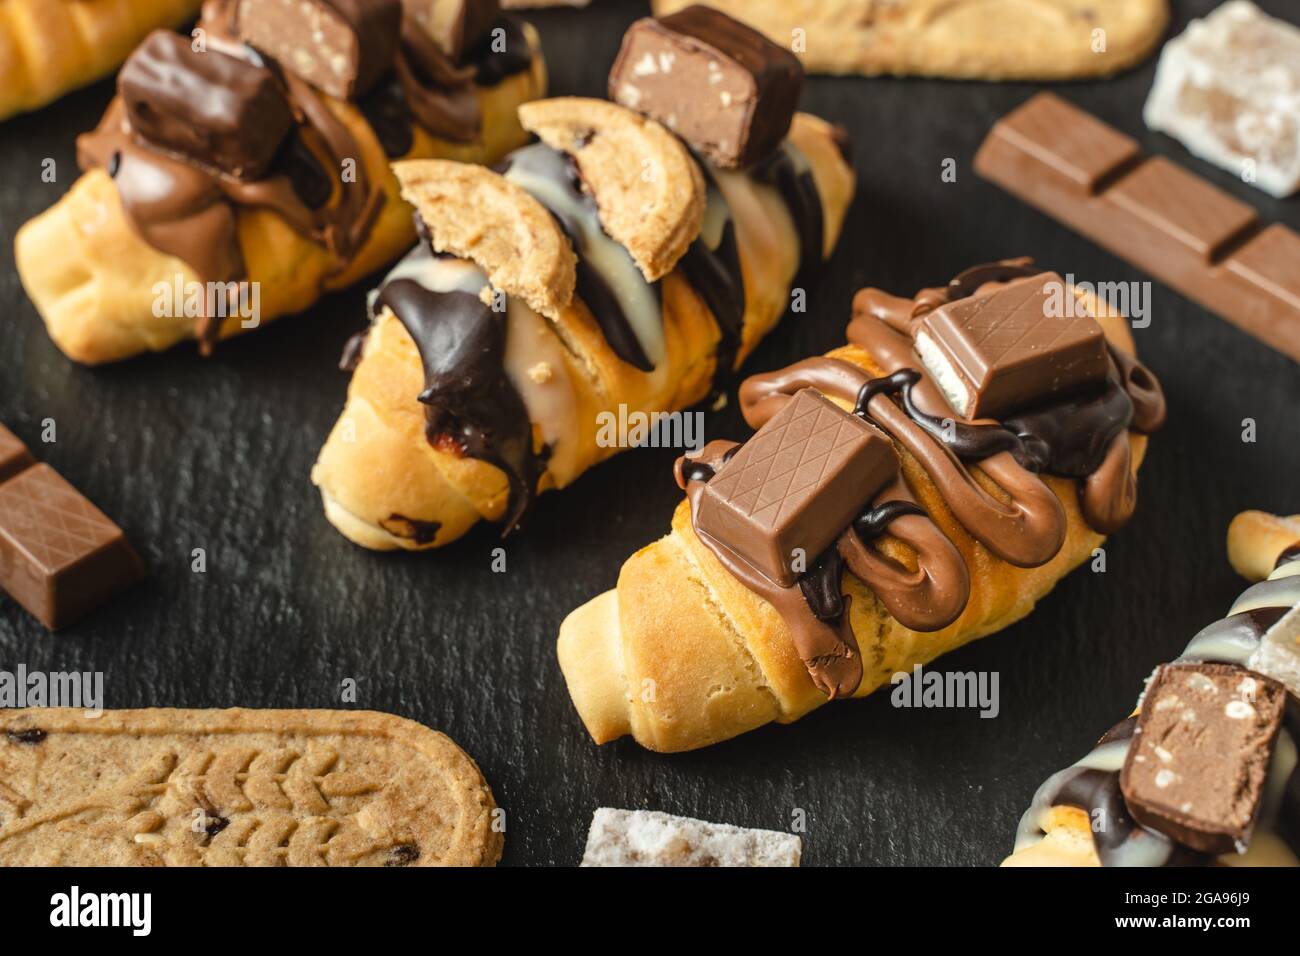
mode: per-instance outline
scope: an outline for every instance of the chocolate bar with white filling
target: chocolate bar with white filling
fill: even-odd
[[[923,315],[913,331],[918,356],[955,411],[964,418],[999,418],[1103,383],[1110,369],[1105,337],[1099,322],[1082,310],[1059,274],[1049,272],[1012,280],[993,289],[947,303]]]
[[[900,461],[891,441],[863,419],[838,407],[811,387],[800,391],[723,465],[706,485],[697,511],[696,530],[712,538],[773,582],[788,588],[833,543],[900,468]]]
[[[398,47],[403,10],[401,0],[239,0],[237,24],[240,39],[275,59],[279,64],[317,88],[339,99],[355,98],[368,91],[392,67]]]
[[[1119,781],[1129,814],[1142,825],[1162,833],[1184,846],[1213,855],[1246,851],[1257,820],[1275,744],[1285,716],[1287,692],[1281,683],[1237,665],[1217,663],[1177,663],[1160,666],[1149,684]]]

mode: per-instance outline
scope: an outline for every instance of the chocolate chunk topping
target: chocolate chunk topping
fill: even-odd
[[[697,5],[661,19],[645,18],[634,23],[626,33],[608,82],[609,97],[622,105],[641,112],[668,126],[698,151],[724,168],[745,167],[770,154],[787,135],[802,87],[803,68],[793,53],[746,25],[714,9]]]
[[[397,48],[402,11],[401,0],[239,0],[237,22],[240,39],[261,50],[317,88],[341,100],[367,93],[392,66]]]
[[[812,389],[801,389],[705,486],[695,526],[724,545],[773,582],[787,588],[796,582],[803,565],[825,552],[879,490],[898,470],[899,460],[891,441],[861,419],[845,412]]]
[[[1243,852],[1249,842],[1259,811],[1274,744],[1284,717],[1287,691],[1280,683],[1239,666],[1213,663],[1164,664],[1151,679],[1119,782],[1128,808],[1134,820],[1184,845],[1211,854]]]
[[[226,829],[231,824],[229,819],[219,815],[206,814],[207,821],[204,830],[205,836],[204,845],[209,844],[213,838]]]
[[[290,104],[277,77],[267,68],[215,50],[196,51],[188,37],[158,29],[128,58],[119,75],[118,87],[135,134],[151,144],[242,180],[254,180],[263,177],[294,122]]]
[[[506,317],[492,310],[476,296],[464,291],[434,292],[410,279],[396,279],[383,285],[375,306],[387,306],[403,324],[415,343],[424,364],[425,388],[418,399],[427,405],[426,434],[435,445],[450,438],[462,453],[500,467],[510,482],[510,496],[503,533],[515,530],[530,505],[544,465],[533,452],[532,426],[524,402],[504,370]]]
[[[10,730],[6,731],[6,736],[12,741],[17,744],[30,745],[36,745],[41,743],[46,739],[47,735],[45,731],[38,728],[31,728],[23,730]]]
[[[421,850],[418,845],[414,843],[397,844],[391,848],[385,866],[392,867],[403,867],[411,865],[419,859]]]
[[[1055,398],[1101,386],[1110,368],[1104,333],[1094,317],[1075,314],[1073,298],[1062,278],[1053,272],[1009,281],[991,290],[957,299],[923,314],[914,328],[915,349],[956,413],[968,419],[986,417],[999,418],[1016,411],[1044,404]]]

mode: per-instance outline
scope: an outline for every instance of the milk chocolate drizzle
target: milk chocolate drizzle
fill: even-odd
[[[360,145],[323,96],[292,73],[237,40],[234,0],[207,0],[200,25],[206,28],[209,48],[273,70],[282,82],[297,123],[266,178],[245,182],[152,146],[133,131],[119,98],[114,100],[97,129],[78,138],[78,159],[82,168],[104,167],[114,179],[127,219],[148,244],[187,263],[205,283],[243,283],[248,276],[238,229],[238,208],[262,208],[276,213],[298,234],[324,247],[338,260],[331,275],[345,270],[367,240],[386,197],[359,159],[362,153]],[[431,40],[424,44],[405,30],[397,75],[415,119],[446,139],[467,133],[471,120],[477,132],[477,100],[472,118],[465,104],[482,67],[451,68]],[[200,349],[207,354],[221,333],[221,316],[204,314],[197,320]],[[410,137],[395,131],[391,107],[377,124],[386,151],[410,146]],[[355,178],[345,179],[342,172],[347,159],[356,163]],[[380,116],[372,104],[369,115]]]

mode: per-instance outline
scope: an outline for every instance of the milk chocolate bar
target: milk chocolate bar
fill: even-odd
[[[1300,189],[1300,125],[1295,121],[1300,102],[1300,28],[1262,13],[1253,3],[1236,0],[1221,5],[1203,19],[1192,21],[1185,32],[1163,46],[1154,82],[1143,113],[1147,127],[1177,137],[1191,152],[1277,197],[1288,196]]]
[[[43,463],[30,466],[0,486],[0,587],[51,630],[69,625],[143,576],[143,565],[119,528],[52,468]]]
[[[1051,93],[1040,93],[996,123],[977,154],[974,167],[981,175],[1071,227],[1283,353],[1300,360],[1300,246],[1300,235],[1283,225],[1264,225],[1253,209],[1164,158],[1143,156],[1133,140]]]
[[[920,358],[957,413],[966,418],[999,417],[1105,381],[1109,366],[1104,334],[1098,322],[1090,315],[1076,315],[1073,297],[1060,275],[1050,272],[1013,280],[992,290],[950,302],[924,315],[914,330],[915,344]]]
[[[34,464],[34,460],[23,442],[2,424],[0,424],[0,484]]]
[[[794,54],[751,28],[711,8],[696,5],[661,19],[645,18],[634,23],[626,33],[608,82],[610,98],[666,125],[697,150],[724,168],[745,167],[770,154],[787,135],[800,94],[804,70]]]
[[[238,11],[239,38],[274,58],[284,67],[331,96],[344,100],[366,93],[392,67],[399,40],[402,11],[401,0],[240,0]]]
[[[695,526],[780,586],[790,587],[840,535],[899,468],[899,459],[890,440],[857,416],[844,411],[811,388],[802,389],[729,460],[705,486]],[[796,560],[796,548],[803,553],[802,567]]]
[[[1285,716],[1286,690],[1279,682],[1236,665],[1217,663],[1180,663],[1160,666],[1147,689],[1133,739],[1120,775],[1120,787],[1131,816],[1142,825],[1165,834],[1178,843],[1209,854],[1245,852],[1257,818],[1275,742]]]
[[[446,55],[456,62],[461,61],[465,53],[474,49],[500,17],[501,9],[498,0],[401,0],[406,14],[424,29]]]
[[[118,87],[135,135],[153,144],[243,180],[263,177],[294,122],[286,95],[269,69],[215,50],[195,51],[188,37],[158,29],[128,58],[119,75]]]

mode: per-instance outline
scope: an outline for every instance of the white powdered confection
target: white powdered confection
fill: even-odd
[[[970,397],[967,387],[945,354],[927,333],[919,330],[914,341],[914,347],[926,370],[943,393],[949,404],[957,414],[963,417],[970,417],[968,409]]]
[[[1292,694],[1300,697],[1300,605],[1297,605],[1272,626],[1261,639],[1259,645],[1247,663],[1248,668],[1275,679],[1285,685]]]
[[[1165,44],[1143,116],[1148,127],[1177,137],[1192,153],[1237,175],[1275,196],[1286,197],[1300,188],[1300,28],[1268,16],[1247,0],[1230,0],[1202,20],[1194,20],[1183,34]]]
[[[582,866],[641,866],[796,867],[800,865],[801,842],[798,836],[777,831],[750,829],[680,817],[656,811],[598,808],[593,815]]]

